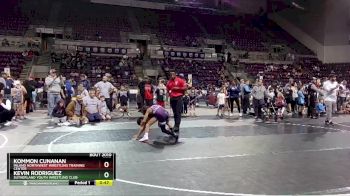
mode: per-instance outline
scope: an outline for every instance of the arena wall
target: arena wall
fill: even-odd
[[[309,0],[305,11],[296,9],[289,9],[276,13],[270,14],[269,17],[286,30],[297,39],[316,53],[318,58],[325,63],[337,63],[350,62],[350,55],[348,55],[350,51],[349,40],[350,31],[349,12],[350,2],[347,0],[339,0],[335,1],[329,0]]]

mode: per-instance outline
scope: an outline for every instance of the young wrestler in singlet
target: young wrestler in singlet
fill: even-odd
[[[169,114],[162,106],[158,105],[153,105],[150,107],[144,107],[140,110],[144,115],[145,116],[138,119],[138,123],[140,126],[138,133],[132,138],[136,139],[143,133],[141,132],[145,132],[143,136],[139,141],[144,142],[148,140],[148,134],[151,126],[158,121],[158,126],[161,128],[162,132],[163,132],[174,137],[175,139],[175,143],[177,143],[178,137],[172,130],[172,126],[169,123]],[[166,129],[166,125],[168,126],[170,130]]]

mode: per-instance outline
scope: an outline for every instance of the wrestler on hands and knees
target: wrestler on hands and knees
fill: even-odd
[[[140,127],[138,133],[134,135],[133,139],[138,139],[143,132],[144,132],[143,138],[139,139],[140,142],[144,142],[148,141],[148,134],[152,125],[158,121],[158,125],[161,129],[162,132],[167,134],[170,135],[175,138],[175,143],[177,143],[178,139],[178,135],[177,135],[172,131],[172,127],[169,123],[169,113],[162,106],[158,105],[153,105],[150,107],[144,106],[141,110],[141,111],[144,115],[145,116],[139,118],[137,123],[141,126]],[[166,126],[170,127],[169,128],[168,130]]]

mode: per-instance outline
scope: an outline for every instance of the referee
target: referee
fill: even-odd
[[[185,92],[187,89],[187,85],[185,80],[177,76],[175,72],[170,72],[171,76],[171,77],[166,86],[169,93],[170,99],[170,105],[173,111],[175,124],[173,130],[177,135],[179,134],[181,119],[181,113],[183,105],[183,96]]]

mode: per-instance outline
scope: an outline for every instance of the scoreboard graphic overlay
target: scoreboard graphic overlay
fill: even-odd
[[[115,178],[116,166],[116,157],[115,153],[7,153],[7,178],[11,186],[55,186],[59,185],[62,186],[66,185],[97,186],[112,186]]]

